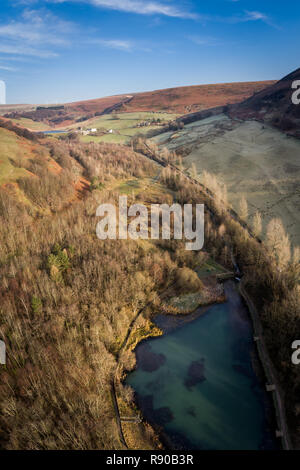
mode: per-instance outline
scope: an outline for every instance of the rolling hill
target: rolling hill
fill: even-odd
[[[194,169],[202,179],[204,170],[216,176],[228,188],[228,199],[233,208],[238,211],[242,194],[248,202],[250,224],[257,210],[261,213],[263,221],[263,235],[265,235],[269,222],[274,218],[281,218],[293,245],[297,247],[300,243],[300,195],[299,191],[300,173],[299,159],[300,143],[295,137],[300,137],[300,107],[293,104],[291,99],[293,91],[291,86],[293,81],[300,78],[300,68],[279,81],[240,103],[229,106],[222,106],[185,115],[179,119],[185,123],[184,128],[160,134],[153,139],[160,149],[166,148],[171,152],[175,152],[183,157],[183,164],[186,169]]]
[[[16,120],[27,119],[36,122],[40,122],[55,127],[63,127],[92,118],[92,117],[112,112],[116,106],[120,106],[125,101],[131,98],[127,96],[119,95],[117,96],[107,97],[94,100],[47,106],[40,106],[30,107],[27,109],[22,106],[17,105],[8,107],[6,106],[0,107],[0,114],[2,114],[7,118]]]
[[[90,100],[51,106],[36,106],[35,109],[24,109],[16,105],[15,109],[5,107],[1,108],[6,111],[5,116],[11,119],[29,119],[55,127],[63,127],[98,116],[116,111],[123,113],[163,111],[168,113],[183,114],[229,104],[237,103],[264,89],[268,86],[274,83],[274,81],[266,81],[264,82],[250,82],[180,87],[154,91],[124,95],[120,95]]]
[[[129,102],[120,105],[120,111],[130,112],[145,111],[155,111],[162,110],[174,113],[181,114],[189,113],[195,111],[239,102],[257,92],[265,88],[275,81],[267,81],[265,82],[250,82],[238,83],[216,84],[181,87],[135,94]]]
[[[87,189],[89,184],[82,176],[83,170],[79,163],[74,160],[68,166],[68,171],[62,168],[58,161],[59,160],[50,144],[46,140],[24,128],[17,126],[11,122],[2,118],[0,122],[0,191],[2,195],[5,193],[14,199],[16,204],[21,203],[25,205],[31,214],[39,214],[48,212],[66,205],[70,202],[81,197],[81,193]],[[43,203],[40,202],[43,192],[45,197]],[[57,199],[53,198],[56,193]],[[63,196],[61,192],[63,187]]]
[[[255,94],[241,103],[230,107],[230,116],[244,120],[251,119],[255,119],[259,121],[265,122],[281,130],[297,137],[300,137],[300,107],[292,103],[292,95],[294,91],[292,88],[292,83],[300,79],[300,67],[276,83],[271,85],[265,89]]]

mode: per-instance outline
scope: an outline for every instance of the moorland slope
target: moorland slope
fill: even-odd
[[[230,116],[244,120],[253,119],[264,122],[273,126],[296,137],[300,137],[300,105],[293,104],[292,100],[292,96],[295,90],[292,87],[293,82],[300,80],[300,67],[276,83],[255,94],[241,103],[230,107]]]
[[[170,88],[170,89],[124,95],[119,95],[84,101],[63,104],[55,106],[38,106],[33,109],[28,110],[16,107],[7,112],[7,107],[2,108],[6,111],[5,116],[11,119],[20,119],[24,118],[39,122],[56,127],[64,127],[75,123],[85,121],[93,117],[108,114],[114,111],[131,113],[136,112],[161,111],[171,113],[182,114],[222,105],[237,103],[245,99],[275,82],[272,81],[266,81],[264,82],[254,82],[219,84],[205,85]]]

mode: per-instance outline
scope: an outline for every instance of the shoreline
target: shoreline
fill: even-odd
[[[265,413],[266,426],[271,432],[273,435],[275,445],[276,443],[276,408],[272,400],[268,399],[267,394],[264,389],[264,382],[266,378],[264,366],[259,355],[255,343],[253,343],[252,351],[250,351],[250,359],[253,371],[259,382],[262,392],[264,413]],[[143,422],[152,428],[159,443],[163,445],[164,449],[169,450],[176,450],[168,435],[160,425],[149,419],[145,420],[139,403],[138,394],[133,388],[134,396],[133,402],[135,407],[139,412]],[[201,304],[192,311],[188,312],[171,312],[164,309],[153,316],[164,315],[172,315],[174,318],[179,317],[191,317],[186,321],[190,322],[206,313],[206,309],[197,316],[193,315],[200,307],[205,308],[223,302],[216,300],[205,304]],[[248,304],[240,291],[240,286],[235,288],[247,308],[247,318],[254,333],[254,329],[251,312]],[[161,333],[160,335],[148,335],[142,338],[137,342],[132,350],[135,354],[136,358],[136,349],[140,344],[148,339],[159,337],[167,333],[167,331],[163,331],[154,323],[155,327],[160,329]],[[123,371],[121,382],[124,383],[128,375],[132,372],[137,369],[137,363],[135,363],[134,369]],[[224,302],[228,301],[224,292]],[[150,322],[152,323],[152,314]],[[180,451],[184,449],[176,449]]]
[[[141,309],[137,313],[129,327],[127,334],[119,351],[117,357],[117,365],[111,389],[112,398],[115,410],[115,415],[121,443],[127,448],[126,438],[124,436],[119,409],[117,388],[119,383],[124,385],[127,375],[137,369],[135,349],[143,342],[152,338],[158,338],[165,333],[151,320],[158,315],[168,315],[189,317],[201,307],[208,307],[212,305],[225,302],[226,298],[224,291],[223,282],[222,285],[222,293],[217,295],[208,297],[205,299],[202,298],[202,303],[198,303],[196,307],[184,312],[176,312],[176,313],[165,311],[163,307],[163,300],[160,296],[160,311],[157,313],[151,312],[150,318],[147,319],[147,327],[144,331],[143,335],[137,337],[135,341],[129,341],[133,332],[134,335],[134,325],[140,315],[145,309],[153,304],[152,302],[148,303]],[[133,352],[135,355],[135,366],[129,370],[127,369],[122,371],[121,375],[117,378],[118,375],[119,361],[121,354],[126,347],[127,345],[128,347],[127,351]],[[142,417],[142,422],[146,423],[154,432],[154,440],[158,442],[158,446],[154,446],[154,450],[159,449],[159,445],[164,443],[160,440],[161,432],[157,430],[156,424],[151,424],[144,420],[141,410],[134,397],[133,404]],[[172,285],[164,292],[159,295],[163,296],[166,291],[168,292]],[[206,295],[209,291],[208,286],[205,287]],[[132,405],[128,405],[131,411],[134,411]],[[207,279],[214,277],[208,275]],[[170,296],[170,298],[174,298],[174,296]],[[217,281],[217,277],[215,280],[218,285]]]
[[[276,371],[270,358],[267,347],[265,345],[263,335],[263,330],[257,310],[252,300],[243,285],[243,280],[239,285],[239,292],[244,301],[247,306],[254,334],[255,347],[255,351],[257,355],[266,380],[266,386],[276,387],[266,391],[273,393],[272,394],[272,401],[277,427],[280,429],[275,431],[277,436],[281,438],[281,446],[283,450],[292,450],[292,446],[287,423],[284,399],[281,387],[277,379]],[[278,436],[277,432],[283,434]]]

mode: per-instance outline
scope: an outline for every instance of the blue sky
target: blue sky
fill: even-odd
[[[278,79],[299,67],[300,13],[300,0],[214,0],[204,1],[188,0],[180,2],[172,0],[0,0],[0,79],[5,80],[7,87],[7,103],[49,103],[73,101],[117,94],[196,84],[273,79]]]

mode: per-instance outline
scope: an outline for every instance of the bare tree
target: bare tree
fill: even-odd
[[[295,264],[299,264],[300,260],[300,246],[299,248],[298,246],[294,248],[293,255],[293,263]]]
[[[168,147],[163,147],[160,154],[160,157],[167,162],[169,162],[170,158],[170,153],[168,149],[166,148]]]
[[[218,213],[222,213],[226,211],[228,205],[227,186],[221,182],[216,175],[210,173],[204,170],[202,174],[202,179],[203,185],[207,188],[213,193],[214,197],[214,201],[215,207]]]
[[[243,196],[240,201],[239,206],[239,214],[242,220],[246,221],[248,217],[248,204],[244,196]]]
[[[258,237],[261,234],[262,230],[262,219],[261,215],[259,211],[256,211],[253,218],[253,228],[252,228],[254,236]]]
[[[198,175],[195,163],[193,161],[191,169],[191,175],[193,179],[197,180]]]
[[[224,209],[228,206],[228,192],[226,184],[224,184],[223,187],[223,192],[222,197],[223,201]]]
[[[266,240],[266,244],[270,252],[272,257],[277,264],[281,268],[286,266],[290,262],[291,258],[291,250],[290,241],[288,236],[285,231],[282,221],[278,218],[273,218],[269,223],[267,229]]]

